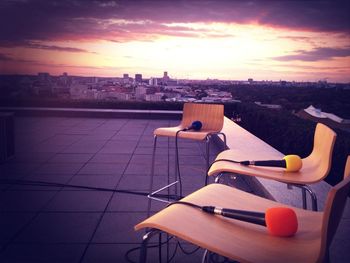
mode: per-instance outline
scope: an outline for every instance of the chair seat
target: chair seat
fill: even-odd
[[[207,134],[213,133],[220,132],[218,131],[201,129],[200,131],[195,131],[191,130],[178,133],[178,138],[188,139],[197,140],[203,140],[209,135]],[[158,128],[154,131],[154,135],[159,136],[175,137],[177,132],[180,130],[184,129],[186,127],[179,126],[175,126],[177,127],[164,127]]]
[[[290,206],[296,212],[298,220],[298,230],[295,236],[288,238],[277,237],[269,235],[265,227],[219,216],[207,214],[197,209],[179,204],[175,204],[162,210],[158,213],[135,226],[136,231],[145,228],[153,228],[158,229],[214,252],[232,259],[242,262],[313,262],[317,261],[320,250],[321,243],[320,239],[322,223],[322,213],[299,209]],[[278,206],[289,207],[273,201],[255,196],[227,186],[219,184],[211,184],[186,197],[182,201],[192,202],[200,205],[211,205],[228,208],[255,211],[265,212],[267,208]]]
[[[318,182],[324,179],[328,172],[328,168],[324,163],[319,164],[312,155],[302,160],[303,166],[298,172],[286,172],[284,168],[253,166],[254,165],[247,166],[226,161],[217,162],[212,165],[208,173],[209,176],[218,174],[223,172],[227,172],[259,177],[270,179],[286,183],[303,184],[310,184]],[[233,150],[227,150],[220,153],[216,158],[216,160],[227,159],[238,161],[251,160],[266,160],[266,156],[260,156],[258,152],[254,153],[241,151],[240,152]],[[283,158],[275,158],[279,160]]]

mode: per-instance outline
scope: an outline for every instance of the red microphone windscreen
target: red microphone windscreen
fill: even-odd
[[[275,236],[286,237],[293,236],[297,231],[298,227],[298,223],[296,214],[294,210],[289,208],[281,207],[273,207],[275,208],[270,208],[266,211],[265,216],[266,225],[268,230],[270,234]]]

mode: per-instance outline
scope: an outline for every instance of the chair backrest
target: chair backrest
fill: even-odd
[[[191,125],[193,121],[200,121],[202,124],[202,129],[207,130],[219,132],[223,128],[224,118],[224,105],[216,104],[211,104],[189,103],[185,103],[183,109],[183,115],[181,125],[183,127],[187,127]]]
[[[303,163],[308,164],[304,165],[311,171],[311,176],[315,177],[313,181],[320,181],[325,178],[328,174],[331,168],[333,150],[337,134],[331,129],[322,123],[318,123],[315,130],[314,138],[314,142],[313,149],[310,155],[304,159],[303,158]]]
[[[341,219],[348,196],[350,188],[350,155],[348,155],[346,163],[343,180],[335,186],[331,188],[330,192],[328,194],[327,199],[325,205],[323,221],[322,228],[322,236],[321,253],[326,253],[332,241],[337,229]],[[325,256],[323,255],[325,254],[321,255],[321,259]]]

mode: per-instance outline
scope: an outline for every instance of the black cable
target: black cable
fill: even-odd
[[[24,180],[16,179],[0,179],[0,184],[8,184],[25,185],[38,186],[61,187],[67,187],[100,191],[114,192],[121,193],[138,195],[147,196],[150,194],[146,192],[138,192],[126,190],[120,190],[105,188],[97,187],[93,187],[78,185],[64,184],[60,183],[56,183],[41,181]],[[184,201],[176,201],[171,203],[166,206],[168,207],[175,204],[181,204],[189,206],[195,208],[199,209],[207,213],[214,214],[214,208],[216,207],[210,206],[202,206],[192,203]],[[181,245],[179,241],[177,241],[174,251],[167,263],[171,262],[174,259],[178,246],[184,254],[189,255],[195,253],[200,247],[195,248],[193,251],[186,251]],[[131,249],[126,252],[125,257],[128,262],[135,263],[129,258],[129,254],[134,251],[141,249],[141,246]],[[164,242],[159,241],[158,245],[147,246],[147,248],[160,247],[165,244],[166,244],[174,237],[170,237]],[[162,197],[166,196],[170,198],[171,197],[177,197],[175,196],[157,194],[158,197]],[[221,159],[216,161],[222,161]]]
[[[132,263],[136,263],[136,262],[129,258],[131,257],[129,257],[130,253],[131,253],[135,251],[139,250],[142,248],[139,246],[137,247],[133,247],[135,248],[130,249],[126,252],[124,256],[127,261],[127,262]],[[155,245],[151,246],[148,246],[147,249],[150,248],[155,247]]]
[[[209,255],[209,259],[211,263],[226,263],[226,259],[224,257],[220,262],[219,258],[219,255],[215,253],[210,253]]]
[[[179,247],[183,253],[187,255],[190,255],[194,253],[200,249],[202,247],[197,246],[194,250],[190,251],[186,251],[181,245],[182,244],[178,241],[177,241],[173,252],[169,259],[168,259],[166,263],[171,263],[175,257],[175,256],[178,249]],[[169,241],[175,236],[172,236],[162,243],[160,237],[157,245],[151,245],[147,246],[147,249],[152,248],[158,247],[159,249],[159,262],[161,262],[161,254],[160,250],[161,246],[165,244],[169,244]],[[204,207],[198,205],[193,203],[182,201],[178,201],[170,203],[166,206],[168,207],[174,204],[181,204],[200,209],[202,210]],[[125,255],[126,260],[131,263],[136,263],[130,259],[129,255],[133,252],[141,249],[143,247],[139,246],[138,246],[127,251]]]
[[[162,261],[161,245],[162,241],[161,243],[161,237],[162,233],[160,231],[159,235],[158,246],[158,251],[159,263],[163,262]]]
[[[209,261],[212,263],[239,263],[238,261],[232,260],[228,258],[212,252],[209,252]],[[222,260],[219,259],[222,258]]]
[[[241,162],[242,161],[238,161],[230,159],[216,159],[218,160],[214,160],[210,165],[208,168],[206,173],[208,177],[208,175],[209,171],[213,165],[215,163],[223,161],[228,162],[240,164]]]
[[[130,258],[130,254],[135,251],[139,250],[143,247],[142,246],[138,246],[130,249],[126,252],[124,256],[127,261],[127,262],[132,263],[137,263],[131,259]],[[163,242],[159,243],[155,245],[149,245],[148,244],[147,249],[152,248],[160,247],[164,245],[165,244],[169,244],[169,241],[174,238],[174,236],[170,236],[172,237],[167,238],[167,240]],[[177,250],[179,246],[179,242],[176,242],[174,250],[172,253],[171,257],[168,259],[166,263],[170,263],[175,257]],[[160,260],[159,262],[161,262],[161,257]]]
[[[178,247],[178,241],[175,246],[174,252],[173,253],[169,260],[168,259],[167,263],[170,263],[175,257]]]
[[[131,259],[129,258],[131,257],[129,257],[132,252],[139,250],[143,247],[142,246],[139,246],[132,248],[127,251],[124,256],[126,260],[130,263],[137,263]],[[172,236],[168,238],[166,238],[168,239],[160,244],[161,246],[168,243],[168,242],[175,237]],[[154,244],[156,245],[149,245],[148,244],[147,249],[152,248],[160,247],[159,246],[159,244]]]
[[[201,248],[200,246],[196,246],[196,248],[195,248],[191,251],[186,251],[186,249],[184,249],[179,241],[178,240],[179,246],[182,252],[186,255],[191,255],[193,254]]]
[[[7,184],[26,185],[37,186],[60,187],[66,187],[84,189],[98,191],[113,192],[129,194],[147,196],[151,193],[143,192],[139,192],[127,190],[119,190],[107,188],[67,184],[49,182],[41,181],[25,180],[15,179],[0,179],[0,184]],[[214,207],[210,206],[200,206],[189,202],[181,201],[176,201],[167,205],[170,206],[176,204],[181,204],[196,208],[208,213],[213,213]],[[184,254],[189,255],[195,253],[200,247],[195,248],[193,251],[186,251],[181,245],[179,241],[176,244],[174,251],[167,263],[170,263],[175,257],[178,247],[179,247]],[[178,131],[176,137],[177,163],[180,187],[180,194],[182,199],[182,185],[179,164],[177,139]],[[137,250],[141,249],[141,246],[130,249],[126,252],[125,257],[128,262],[135,263],[129,258],[129,254]],[[240,163],[240,162],[228,159],[218,159],[211,163],[207,171],[207,175],[213,164],[220,161],[224,161],[236,163]],[[167,197],[171,199],[178,200],[178,195],[160,194],[154,194],[154,196],[161,197]],[[160,247],[163,245],[168,243],[173,237],[169,237],[165,242],[161,242],[157,245],[146,246],[148,248]]]
[[[79,185],[66,184],[40,181],[24,180],[16,179],[0,179],[0,184],[8,184],[25,185],[38,186],[59,187],[65,187],[83,189],[98,191],[111,192],[130,194],[143,196],[147,196],[151,193],[143,192],[139,192],[127,190],[119,189],[112,189],[108,188],[94,187]],[[174,195],[162,194],[154,194],[154,196],[159,197],[168,197],[171,199],[177,200],[178,196]]]
[[[202,211],[203,207],[196,204],[184,201],[176,201],[171,203],[170,203],[166,206],[168,207],[175,204],[182,204],[196,208],[201,209]]]

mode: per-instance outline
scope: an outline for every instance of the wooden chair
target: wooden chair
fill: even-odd
[[[211,205],[235,209],[263,212],[272,207],[288,207],[293,209],[296,213],[298,221],[298,230],[294,236],[286,238],[273,236],[268,233],[265,227],[245,222],[205,213],[198,209],[180,204],[175,204],[166,208],[135,226],[136,231],[145,228],[152,228],[144,237],[140,258],[140,262],[145,262],[147,254],[147,243],[151,236],[159,231],[165,232],[228,258],[242,262],[285,262],[325,262],[328,258],[329,254],[328,250],[338,227],[347,199],[350,187],[350,156],[348,156],[343,180],[331,189],[328,194],[323,212],[319,212],[290,207],[286,205],[256,196],[222,184],[211,184],[193,193],[182,200],[200,205]]]
[[[207,170],[209,167],[209,145],[212,135],[222,135],[226,146],[226,138],[225,134],[221,132],[224,120],[224,106],[217,104],[184,103],[183,114],[181,123],[177,126],[173,127],[162,127],[154,130],[154,138],[151,173],[151,188],[154,174],[155,158],[157,139],[158,136],[174,137],[176,141],[175,158],[176,164],[179,160],[177,144],[177,139],[180,138],[201,141],[205,140],[206,144],[206,156]],[[202,127],[199,131],[187,130],[189,131],[179,132],[188,127],[190,127],[193,121],[199,121],[202,123]],[[169,186],[169,185],[153,192],[153,194],[158,192]],[[175,165],[176,169],[176,179],[179,172],[177,165]],[[148,197],[161,201],[161,199],[155,198],[151,195]],[[205,175],[205,186],[207,183],[208,177]]]
[[[310,194],[312,201],[312,209],[317,211],[317,197],[308,184],[312,184],[323,180],[329,173],[331,166],[332,156],[336,135],[334,131],[328,127],[320,123],[318,123],[315,130],[313,150],[310,155],[302,160],[302,167],[300,171],[296,172],[287,172],[280,168],[276,168],[252,166],[246,166],[236,163],[216,160],[227,159],[238,161],[249,160],[263,160],[259,152],[253,150],[243,152],[237,151],[233,149],[224,151],[219,154],[209,170],[208,172],[208,176],[215,175],[220,175],[216,178],[216,182],[218,182],[222,173],[226,172],[265,178],[274,180],[298,187],[302,189],[303,207],[305,209],[307,208],[306,197],[306,191]]]

